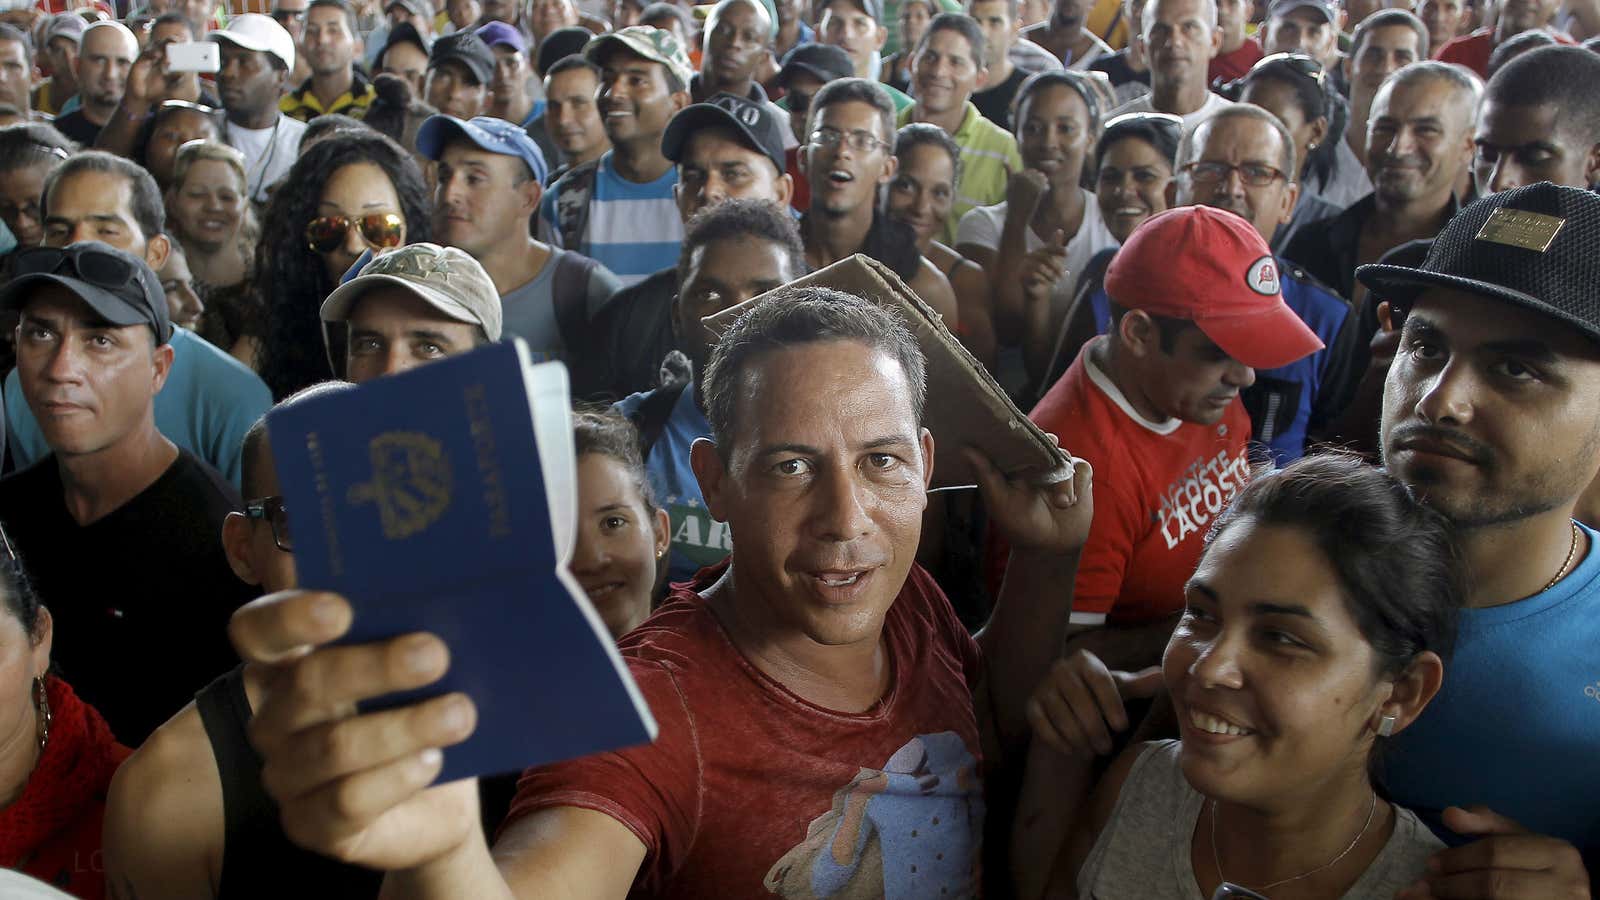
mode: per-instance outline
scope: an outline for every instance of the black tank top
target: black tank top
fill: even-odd
[[[225,812],[225,839],[218,900],[239,900],[243,898],[279,898],[300,895],[347,898],[376,898],[381,885],[382,873],[338,862],[292,845],[281,828],[278,808],[261,785],[262,760],[248,740],[245,727],[253,714],[243,684],[242,667],[237,667],[196,693],[196,705],[213,750],[219,773]]]

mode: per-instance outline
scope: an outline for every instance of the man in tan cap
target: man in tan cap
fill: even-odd
[[[502,319],[501,301],[492,281],[477,261],[459,249],[418,242],[379,256],[363,268],[358,276],[332,292],[321,307],[325,340],[334,341],[337,330],[326,327],[336,322],[345,324],[347,349],[344,378],[358,384],[451,356],[500,339]]]

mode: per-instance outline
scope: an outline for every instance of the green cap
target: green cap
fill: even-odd
[[[617,44],[631,52],[648,60],[664,65],[677,79],[685,91],[693,78],[694,71],[685,48],[670,32],[649,26],[630,26],[612,33],[598,35],[585,46],[583,55],[589,61],[599,65],[602,57]]]

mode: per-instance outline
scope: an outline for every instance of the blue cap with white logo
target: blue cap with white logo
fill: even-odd
[[[465,138],[483,150],[492,153],[517,157],[523,160],[529,167],[535,180],[543,184],[549,172],[541,149],[521,127],[501,119],[484,116],[475,117],[469,121],[437,113],[424,121],[417,134],[416,143],[418,151],[430,160],[439,160],[448,141],[458,136]]]

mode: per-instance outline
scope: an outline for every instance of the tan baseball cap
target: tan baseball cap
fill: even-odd
[[[371,289],[383,285],[395,285],[406,289],[451,319],[481,326],[490,341],[499,341],[502,331],[502,303],[493,282],[479,263],[463,251],[430,243],[415,243],[381,254],[365,266],[358,275],[332,292],[323,303],[319,314],[324,322],[346,322],[353,307]]]

